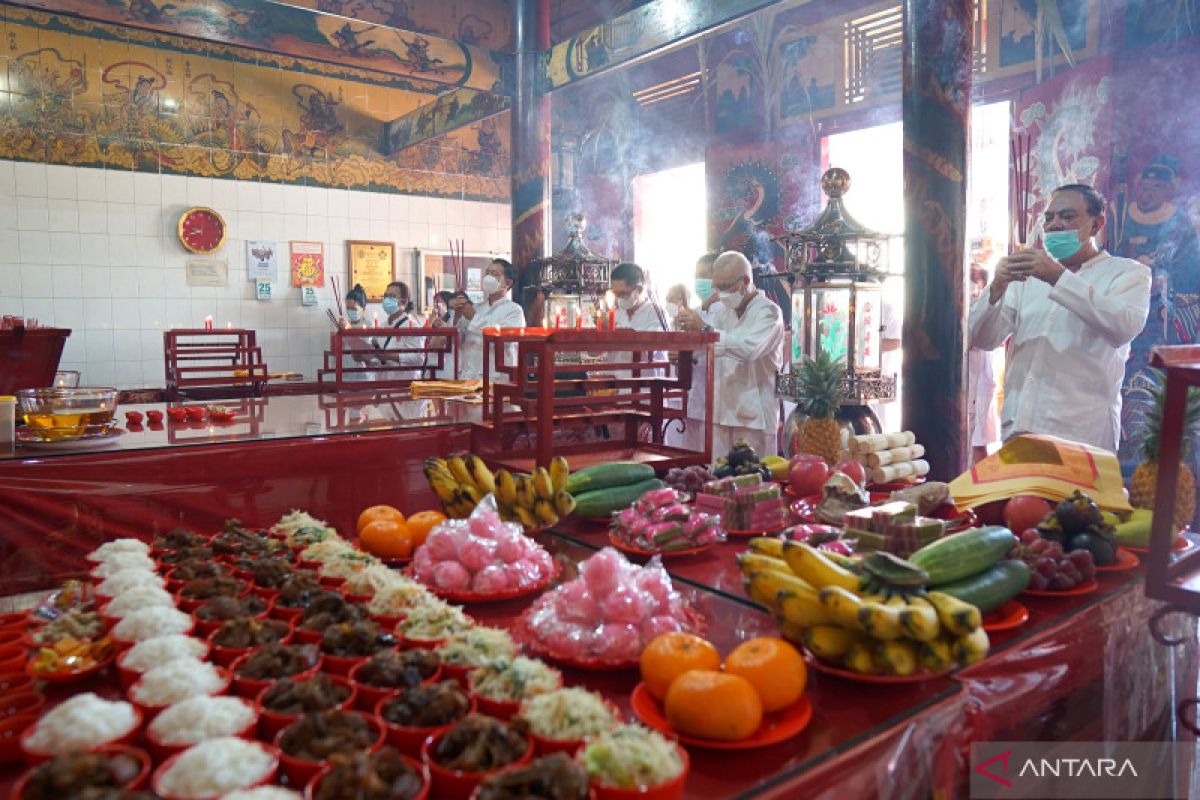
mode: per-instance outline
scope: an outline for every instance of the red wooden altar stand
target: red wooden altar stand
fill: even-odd
[[[268,370],[252,329],[179,329],[166,331],[163,335],[167,400],[260,397],[268,380]]]
[[[625,330],[515,328],[485,330],[483,348],[484,417],[473,436],[475,449],[494,464],[525,471],[536,465],[547,465],[556,454],[569,456],[574,469],[615,460],[648,462],[661,469],[711,462],[712,428],[707,424],[703,450],[692,450],[666,445],[664,439],[665,423],[687,415],[688,396],[698,356],[704,355],[706,394],[705,420],[711,419],[714,333],[647,333]],[[618,434],[610,439],[571,442],[568,431],[601,427]],[[606,355],[623,352],[628,360],[608,361]],[[676,355],[675,361],[661,356],[664,350]]]
[[[339,330],[330,334],[330,345],[324,356],[324,365],[317,375],[323,390],[401,389],[407,387],[414,380],[433,379],[450,367],[450,377],[457,378],[459,366],[459,334],[456,328],[419,327]],[[355,356],[370,357],[376,361],[383,360],[382,364],[348,366]]]
[[[28,328],[23,325],[0,329],[0,394],[11,394],[20,389],[52,386],[66,340],[71,333],[71,329],[51,328]]]

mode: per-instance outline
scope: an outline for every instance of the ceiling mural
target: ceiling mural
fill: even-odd
[[[415,32],[431,34],[451,39],[470,45],[493,49],[506,49],[511,47],[511,21],[513,12],[510,0],[459,0],[453,3],[438,3],[419,0],[279,0],[282,4],[305,8]]]

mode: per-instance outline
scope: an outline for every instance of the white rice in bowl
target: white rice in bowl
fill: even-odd
[[[258,743],[235,737],[220,737],[197,744],[181,753],[170,767],[156,775],[154,787],[157,794],[180,798],[207,798],[220,797],[234,791],[247,788],[268,778],[277,766],[278,758]]]
[[[38,753],[56,755],[75,750],[85,750],[117,740],[132,731],[138,725],[138,717],[134,706],[125,701],[107,701],[90,692],[72,697],[49,711],[39,719],[26,743],[31,750]]]
[[[93,568],[92,573],[95,577],[107,578],[123,570],[134,569],[150,572],[155,572],[157,565],[154,560],[144,553],[126,552],[128,553],[118,553],[113,555]]]
[[[148,544],[137,539],[129,538],[124,538],[106,542],[87,554],[87,560],[94,563],[98,563],[107,561],[114,556],[121,553],[139,553],[147,556],[150,549]]]
[[[140,569],[124,569],[107,577],[96,588],[96,593],[102,596],[112,598],[136,586],[153,586],[161,588],[165,587],[165,580],[153,572]]]
[[[150,585],[139,585],[126,590],[112,599],[104,609],[104,613],[111,617],[122,618],[143,608],[156,607],[175,607],[175,599],[165,589]]]
[[[214,694],[226,687],[226,677],[212,664],[189,658],[179,658],[148,670],[130,689],[130,699],[146,706],[164,706],[174,704],[191,697]]]
[[[208,650],[207,644],[201,640],[180,634],[173,634],[144,640],[134,645],[126,652],[121,661],[121,666],[132,671],[143,673],[155,667],[180,658],[202,659]]]
[[[255,707],[242,698],[226,696],[195,696],[172,704],[158,714],[148,727],[148,731],[164,744],[173,745],[191,745],[210,739],[238,734],[256,722],[258,713]]]
[[[159,636],[189,633],[193,626],[193,621],[190,615],[171,607],[153,606],[130,613],[114,626],[112,634],[115,639],[125,642],[139,642]]]
[[[273,786],[266,786],[253,789],[236,791],[225,795],[220,800],[302,800],[302,795],[289,789]]]

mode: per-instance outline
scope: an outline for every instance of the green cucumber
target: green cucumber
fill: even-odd
[[[574,495],[576,504],[573,514],[578,517],[595,518],[605,518],[632,505],[646,492],[665,487],[664,483],[657,479],[649,479],[637,483],[590,491]]]
[[[1009,529],[1001,526],[986,526],[966,530],[935,541],[919,549],[908,558],[909,562],[927,571],[930,585],[946,584],[982,572],[1007,554],[1017,539]]]
[[[565,489],[569,494],[576,495],[586,492],[640,483],[656,477],[654,469],[648,464],[629,462],[613,462],[585,468],[571,473],[566,482]]]
[[[977,607],[981,614],[987,614],[999,608],[1015,597],[1028,586],[1031,574],[1029,567],[1023,561],[1012,559],[1004,559],[994,564],[980,573],[949,583],[928,588],[956,598]]]

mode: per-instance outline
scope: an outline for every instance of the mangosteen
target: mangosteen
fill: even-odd
[[[1056,515],[1049,515],[1035,527],[1041,537],[1049,541],[1057,542],[1065,547],[1068,537]]]
[[[755,450],[744,440],[739,439],[728,453],[728,463],[734,468],[735,472],[744,464],[758,465],[759,461],[759,457]]]
[[[1058,504],[1055,513],[1062,528],[1068,535],[1080,533],[1090,526],[1103,524],[1103,516],[1098,506],[1090,497],[1077,490],[1072,496]]]
[[[1084,550],[1091,553],[1094,565],[1100,567],[1113,565],[1116,558],[1116,548],[1102,536],[1089,531],[1084,531],[1071,537],[1068,544],[1067,551]]]

